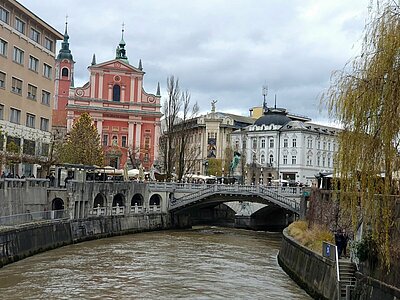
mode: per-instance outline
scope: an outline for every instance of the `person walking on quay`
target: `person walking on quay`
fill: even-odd
[[[341,229],[338,229],[335,235],[335,243],[337,247],[338,258],[340,259],[342,254],[344,243],[344,237]]]
[[[349,237],[345,229],[343,229],[342,238],[342,249],[344,257],[347,257],[347,248]]]

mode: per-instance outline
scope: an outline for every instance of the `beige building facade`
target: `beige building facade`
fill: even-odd
[[[227,157],[227,151],[231,146],[231,133],[238,129],[253,124],[254,120],[249,117],[242,116],[226,113],[216,111],[214,102],[210,113],[188,120],[185,129],[188,134],[188,149],[190,149],[186,155],[186,160],[185,165],[190,167],[185,173],[200,175],[221,175],[221,173],[229,174],[229,170],[222,169],[223,163],[221,169],[216,172],[211,167],[211,162],[213,159],[223,161],[232,158]]]
[[[0,0],[0,132],[0,150],[2,161],[0,168],[1,172],[22,176],[35,175],[36,169],[35,158],[43,159],[48,155],[51,138],[51,122],[54,92],[54,87],[56,42],[64,37],[63,35],[15,0]]]

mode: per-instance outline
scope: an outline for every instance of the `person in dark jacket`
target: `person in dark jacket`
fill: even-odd
[[[344,237],[341,229],[338,229],[335,235],[335,243],[337,247],[338,257],[339,258],[341,258],[342,253],[344,244]]]
[[[344,256],[347,257],[347,246],[349,238],[349,237],[345,229],[344,229],[342,233],[342,251]]]

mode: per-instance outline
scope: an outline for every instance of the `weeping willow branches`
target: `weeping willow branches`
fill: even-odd
[[[342,124],[344,129],[339,138],[340,145],[336,160],[336,172],[339,176],[341,204],[351,211],[354,227],[358,222],[363,221],[371,226],[373,237],[380,247],[380,255],[388,267],[390,263],[389,247],[390,243],[390,230],[393,225],[392,209],[394,194],[398,194],[398,185],[394,174],[398,174],[400,163],[399,154],[400,128],[400,9],[392,0],[376,6],[372,9],[370,21],[366,26],[361,55],[353,61],[349,68],[351,72],[343,71],[334,73],[332,77],[332,83],[330,88],[323,98],[327,105],[331,116],[335,118]]]

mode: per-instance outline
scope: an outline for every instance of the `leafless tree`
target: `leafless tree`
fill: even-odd
[[[185,172],[191,167],[187,158],[195,152],[189,150],[190,147],[188,131],[191,127],[191,119],[197,114],[199,109],[197,103],[191,105],[191,94],[186,90],[182,92],[179,85],[179,79],[173,76],[167,77],[167,98],[164,103],[163,108],[163,112],[165,120],[165,130],[160,140],[160,151],[163,157],[163,166],[168,179],[171,175],[174,170],[174,166],[179,179],[181,179]]]
[[[191,106],[191,95],[187,90],[181,93],[181,101],[183,109],[183,117],[178,128],[181,129],[177,132],[178,148],[178,154],[177,169],[178,179],[181,179],[184,174],[185,174],[185,170],[189,170],[190,165],[192,168],[194,162],[193,158],[188,160],[187,158],[189,158],[195,149],[190,149],[189,137],[190,135],[191,124],[194,124],[189,121],[195,117],[199,110],[197,103]]]

